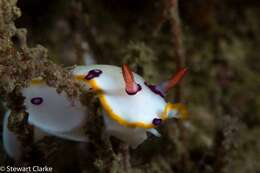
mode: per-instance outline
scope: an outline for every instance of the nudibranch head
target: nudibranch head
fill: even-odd
[[[167,103],[165,100],[163,92],[160,89],[148,84],[141,76],[137,74],[132,72],[127,66],[120,67],[109,65],[93,65],[89,66],[79,66],[75,68],[73,72],[77,79],[81,81],[86,84],[88,88],[92,88],[98,95],[101,103],[108,116],[123,126],[132,127],[149,128],[153,128],[159,125],[168,118],[175,117],[180,113],[184,113],[179,111],[179,106],[172,106],[175,104]],[[90,80],[86,80],[86,76],[88,76],[94,71],[92,70],[103,72],[98,75],[94,77]]]

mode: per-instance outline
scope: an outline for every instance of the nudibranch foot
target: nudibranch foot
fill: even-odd
[[[119,139],[128,144],[131,148],[135,149],[136,148],[147,139],[147,137],[146,130],[142,128],[134,128],[123,126],[119,124],[104,113],[104,120],[106,129],[106,133],[110,136],[113,136]]]
[[[16,160],[17,160],[21,157],[22,151],[21,152],[22,146],[22,145],[17,139],[17,138],[16,134],[15,134],[8,129],[8,119],[10,112],[9,110],[4,116],[3,125],[3,136],[2,134],[3,140],[3,146],[8,156]]]
[[[18,138],[16,134],[9,130],[7,126],[8,124],[8,118],[10,114],[10,111],[7,111],[4,116],[3,127],[3,146],[8,156],[15,160],[19,160],[22,156],[23,148],[22,144]],[[61,138],[75,141],[80,142],[87,142],[88,140],[87,136],[86,136],[83,128],[81,127],[77,129],[74,129],[70,131],[66,132],[57,132],[53,131],[43,130],[34,126],[31,124],[33,127],[33,139],[34,143],[35,143],[47,136],[56,136]]]
[[[161,137],[161,135],[156,129],[152,128],[151,129],[147,129],[147,133],[148,132],[157,137]]]

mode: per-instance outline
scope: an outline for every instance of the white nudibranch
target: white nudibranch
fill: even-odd
[[[187,69],[183,69],[179,72],[170,80],[158,86],[152,85],[147,82],[139,75],[131,71],[126,64],[121,67],[109,65],[90,65],[88,66],[77,66],[73,71],[74,78],[83,83],[87,91],[96,93],[103,108],[103,115],[107,134],[115,137],[127,143],[132,147],[135,148],[147,138],[147,132],[154,134],[156,136],[161,136],[155,128],[168,118],[177,118],[186,119],[188,113],[182,104],[167,103],[165,99],[165,93],[171,88],[177,84],[186,73]],[[29,123],[38,129],[48,134],[76,141],[86,142],[87,138],[84,132],[84,125],[86,121],[86,108],[81,104],[79,100],[75,100],[73,105],[65,93],[58,94],[55,88],[48,87],[42,79],[35,79],[28,88],[23,89],[22,93],[25,97],[25,105],[29,114]],[[15,145],[13,134],[9,132],[7,128],[5,128],[4,140],[11,142]],[[9,155],[12,155],[10,147],[5,147]],[[4,124],[8,123],[6,117]],[[15,147],[11,147],[14,152]]]
[[[101,104],[104,110],[104,117],[107,133],[120,139],[127,143],[134,148],[143,142],[147,137],[146,132],[149,132],[157,136],[160,136],[155,127],[161,124],[165,120],[169,118],[180,118],[184,119],[188,116],[185,107],[180,104],[167,103],[165,100],[165,92],[177,84],[185,74],[188,69],[183,69],[179,72],[170,80],[159,86],[155,86],[148,83],[139,75],[130,70],[127,65],[123,65],[122,68],[110,65],[92,65],[90,66],[79,66],[75,68],[73,72],[77,80],[79,80],[86,84],[86,88],[91,90],[97,93]]]

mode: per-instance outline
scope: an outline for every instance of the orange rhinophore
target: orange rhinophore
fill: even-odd
[[[187,68],[183,68],[177,72],[178,73],[174,75],[166,84],[164,88],[164,92],[168,92],[168,91],[179,83],[180,83],[180,82],[187,72],[188,70]]]
[[[136,83],[132,72],[128,66],[129,65],[124,64],[122,67],[123,79],[124,77],[126,91],[129,95],[133,95],[137,93],[140,89],[141,91],[140,85],[139,85]]]

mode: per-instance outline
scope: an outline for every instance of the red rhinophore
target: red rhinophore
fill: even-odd
[[[141,90],[141,86],[136,83],[134,79],[134,77],[132,72],[127,65],[123,65],[122,67],[123,79],[124,77],[126,91],[129,95],[133,95],[137,93],[137,92]]]
[[[166,92],[168,91],[173,87],[179,83],[180,83],[181,79],[184,77],[188,70],[187,68],[184,68],[180,70],[176,73],[178,74],[176,74],[167,82],[165,87],[164,90]]]

